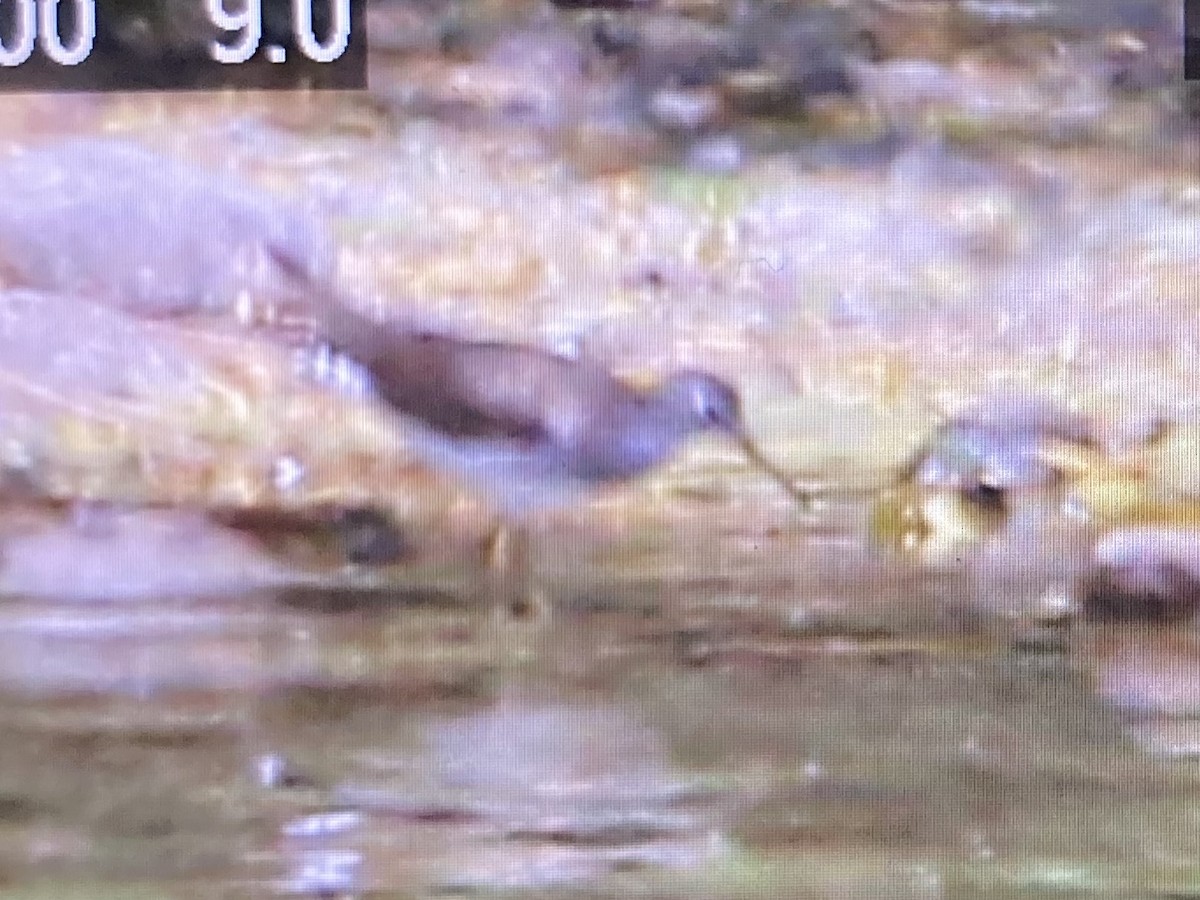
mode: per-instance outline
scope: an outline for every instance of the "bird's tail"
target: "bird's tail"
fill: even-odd
[[[278,285],[269,298],[254,306],[243,318],[243,325],[269,339],[299,350],[328,350],[351,358],[367,366],[385,353],[393,335],[406,329],[404,321],[367,312],[363,301],[349,296],[330,283],[320,282],[284,270],[284,281]]]

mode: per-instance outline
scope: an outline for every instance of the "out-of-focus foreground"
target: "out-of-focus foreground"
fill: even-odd
[[[413,0],[370,4],[371,89],[364,93],[0,97],[0,726],[0,892],[17,897],[400,896],[458,893],[671,897],[1189,896],[1198,891],[1200,646],[1191,618],[1199,593],[1197,364],[1200,212],[1195,91],[1181,80],[1182,4],[1160,0],[719,4],[709,0]],[[709,369],[739,385],[751,433],[801,481],[885,487],[867,502],[833,496],[800,511],[724,442],[698,441],[649,477],[538,521],[538,566],[557,613],[542,630],[501,626],[470,597],[488,510],[480,498],[415,463],[398,420],[300,340],[315,305],[335,302],[471,337],[517,341],[590,357],[637,381],[682,365]]]

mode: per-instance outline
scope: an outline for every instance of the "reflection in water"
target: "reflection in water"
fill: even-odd
[[[612,872],[648,866],[684,867],[697,865],[724,849],[723,836],[711,814],[712,793],[672,773],[660,739],[612,706],[527,704],[508,695],[496,704],[464,716],[422,718],[417,748],[393,747],[333,793],[354,808],[301,815],[282,826],[290,875],[285,883],[291,891],[349,890],[365,882],[364,868],[372,869],[376,883],[405,860],[404,882],[448,889],[483,888],[537,888],[597,878]]]
[[[708,533],[685,543],[697,566],[680,566],[676,551],[646,556],[644,580],[606,581],[601,566],[572,573],[594,602],[566,602],[546,633],[497,629],[487,612],[464,602],[416,605],[347,589],[335,604],[288,605],[268,595],[109,604],[26,599],[0,605],[0,864],[15,877],[205,886],[236,896],[567,889],[620,897],[637,887],[664,896],[928,896],[931,884],[1046,889],[1067,865],[1097,893],[1120,889],[1116,873],[1154,847],[1156,884],[1176,888],[1199,835],[1190,817],[1200,789],[1181,754],[1190,742],[1181,712],[1194,709],[1200,690],[1186,672],[1192,644],[1184,629],[1156,638],[1140,626],[1046,625],[1034,601],[1064,573],[1032,566],[1010,585],[965,566],[933,572],[864,557],[807,535],[784,532],[765,557],[743,533]],[[699,564],[720,559],[725,576]],[[854,576],[838,568],[854,557]]]

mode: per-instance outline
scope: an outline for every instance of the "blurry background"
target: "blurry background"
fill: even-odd
[[[1157,0],[722,2],[715,0],[411,0],[369,3],[369,91],[0,96],[0,469],[0,892],[25,897],[552,895],[690,897],[1190,896],[1200,890],[1194,610],[1197,591],[1195,402],[1200,208],[1195,87],[1182,81],[1182,3]],[[415,464],[398,423],[361,391],[332,389],[295,335],[327,303],[592,357],[637,380],[686,364],[714,370],[740,386],[751,431],[797,476],[869,485],[904,476],[892,491],[799,510],[720,441],[695,443],[662,471],[539,523],[539,570],[559,609],[546,629],[502,629],[470,597],[487,507],[457,484]],[[104,48],[186,62],[204,28],[194,5],[172,0],[114,19]]]

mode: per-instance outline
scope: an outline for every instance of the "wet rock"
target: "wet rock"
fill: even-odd
[[[393,522],[383,513],[367,508],[355,508],[342,511],[335,517],[334,522],[340,536],[344,554],[347,561],[359,565],[384,565],[397,562],[406,556],[407,545],[402,534]]]
[[[157,393],[177,397],[197,388],[204,376],[201,367],[188,354],[182,341],[135,318],[74,295],[22,290],[0,291],[0,369],[38,385],[41,390],[78,404],[87,396],[103,395],[116,399],[139,400]]]
[[[84,517],[74,516],[58,523],[50,521],[7,537],[0,566],[0,593],[70,601],[133,601],[160,598],[228,596],[279,585],[287,582],[288,573],[243,536],[206,521],[202,516],[185,512],[92,508]]]
[[[1173,624],[1191,618],[1200,606],[1200,533],[1194,529],[1176,527],[1149,526],[1117,530],[1108,534],[1097,543],[1093,553],[1093,567],[1080,579],[1079,598],[1089,620],[1104,622],[1139,622],[1155,624]]]
[[[982,540],[996,533],[1006,522],[1009,511],[1007,500],[1002,504],[979,504],[968,492],[923,487],[910,482],[883,491],[872,507],[869,529],[872,540],[895,551],[919,553],[930,560],[943,561],[959,561]]]
[[[21,290],[0,291],[0,460],[3,481],[15,491],[44,496],[56,479],[77,484],[76,476],[103,483],[103,492],[139,491],[145,485],[136,451],[138,424],[157,411],[174,418],[176,436],[186,431],[188,416],[205,405],[211,381],[207,367],[178,336],[153,327],[125,313],[73,296]]]
[[[984,403],[946,423],[918,455],[909,472],[913,481],[924,486],[952,487],[961,490],[981,507],[993,507],[1002,503],[1004,492],[1014,489],[1048,486],[1063,475],[1045,451],[1055,442],[1093,449],[1099,445],[1093,426],[1086,417],[1043,400],[1032,398],[1006,398]]]
[[[79,294],[149,316],[228,309],[244,294],[272,293],[296,282],[321,285],[333,278],[336,250],[320,223],[287,203],[240,181],[233,173],[206,171],[119,140],[81,139],[19,152],[0,162],[0,180],[6,199],[0,210],[0,269],[10,284]]]
[[[286,559],[293,564],[319,568],[331,568],[346,563],[363,566],[384,566],[399,562],[409,554],[409,544],[401,530],[384,512],[367,507],[344,508],[319,506],[311,509],[282,509],[266,507],[219,509],[211,511],[212,518],[225,526],[251,536],[280,559]]]
[[[1169,624],[1181,621],[1193,614],[1200,600],[1200,583],[1189,573],[1172,564],[1162,564],[1144,568],[1116,570],[1106,568],[1087,577],[1082,584],[1082,602],[1089,618],[1095,621],[1128,622],[1144,622],[1158,624]]]
[[[1102,628],[1091,629],[1077,647],[1079,658],[1092,671],[1098,694],[1112,706],[1136,717],[1187,716],[1193,720],[1200,712],[1200,645],[1194,632],[1188,628],[1154,629],[1138,624],[1121,625],[1109,624]]]
[[[872,511],[871,531],[876,540],[900,550],[919,550],[936,558],[961,558],[964,552],[1003,527],[1014,526],[1020,533],[1045,526],[1041,507],[1058,495],[1049,492],[1067,481],[1066,466],[1083,465],[1100,448],[1091,422],[1085,417],[1040,399],[1015,397],[983,403],[944,424],[901,471],[895,485],[881,494]]]

